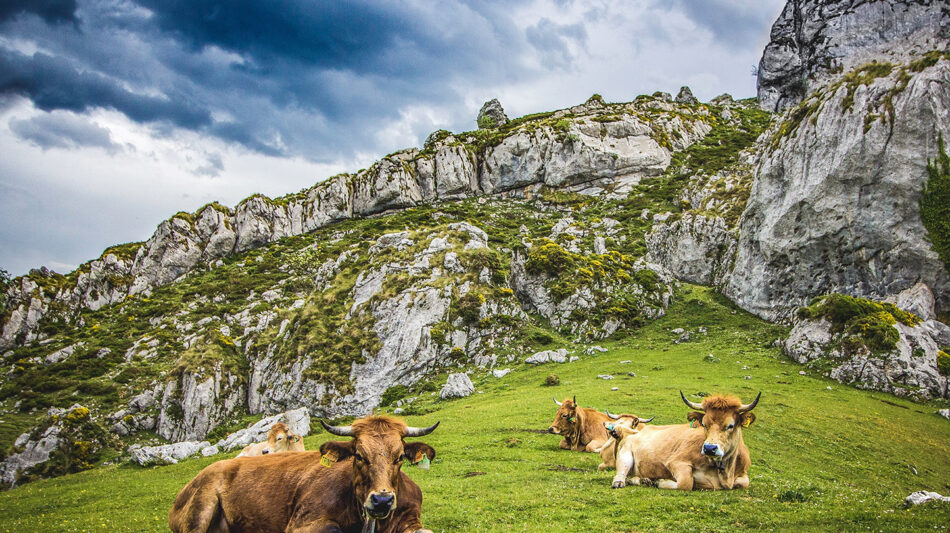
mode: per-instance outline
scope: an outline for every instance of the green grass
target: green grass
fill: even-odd
[[[435,531],[728,531],[739,528],[808,531],[864,531],[919,530],[945,527],[950,519],[950,504],[930,504],[905,511],[903,497],[916,490],[950,491],[950,424],[933,414],[935,406],[918,404],[879,393],[860,391],[820,377],[798,375],[801,367],[785,359],[770,343],[786,331],[738,310],[708,289],[684,285],[668,315],[627,337],[603,344],[610,351],[566,365],[519,366],[505,378],[495,379],[482,370],[472,374],[480,395],[443,403],[425,394],[412,405],[426,415],[406,417],[409,424],[422,425],[441,420],[440,428],[424,440],[439,451],[430,471],[408,467],[404,470],[424,489],[423,523]],[[680,389],[687,393],[733,392],[747,401],[763,390],[755,424],[743,433],[752,455],[751,486],[748,490],[682,493],[649,488],[610,489],[613,472],[597,472],[599,456],[558,450],[558,437],[538,432],[549,426],[555,410],[550,396],[576,395],[582,405],[657,417],[655,424],[683,423],[688,409],[677,398]],[[217,458],[202,458],[167,467],[102,466],[86,472],[36,482],[0,494],[0,531],[167,531],[166,515],[179,488]],[[692,330],[694,342],[672,344],[677,326]],[[325,432],[304,439],[312,450],[329,437]],[[542,386],[552,371],[560,377],[559,386]],[[617,378],[606,382],[595,376],[610,372]],[[696,334],[698,326],[706,326],[709,335]],[[719,362],[703,360],[711,352]]]

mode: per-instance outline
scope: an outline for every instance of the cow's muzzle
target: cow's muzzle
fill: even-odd
[[[723,454],[722,448],[718,444],[703,443],[702,453],[705,455],[711,457],[721,457]]]
[[[370,517],[378,520],[385,519],[390,513],[395,506],[396,498],[394,493],[387,491],[373,492],[369,495],[364,505],[365,510]]]
[[[553,426],[552,426],[548,428],[548,432],[552,434],[559,434],[559,431]]]

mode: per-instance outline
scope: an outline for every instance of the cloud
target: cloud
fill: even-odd
[[[583,48],[586,43],[587,35],[585,28],[580,24],[557,24],[546,18],[542,18],[538,23],[527,28],[526,33],[527,40],[537,51],[540,56],[541,65],[549,69],[559,69],[567,71],[572,69],[576,57],[571,48]]]
[[[10,129],[20,138],[30,142],[44,149],[57,148],[67,148],[100,147],[110,154],[122,149],[113,141],[109,130],[81,116],[65,112],[55,112],[20,120],[12,119],[9,124]]]
[[[29,13],[37,15],[45,21],[50,23],[75,22],[76,0],[4,0],[0,5],[0,22],[13,18],[20,14]]]

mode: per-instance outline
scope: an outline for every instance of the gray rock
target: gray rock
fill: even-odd
[[[600,379],[606,380],[610,380],[614,379],[614,376],[607,374],[601,374],[597,376]]]
[[[946,497],[939,494],[939,493],[927,491],[918,491],[911,494],[905,498],[905,505],[908,507],[920,505],[927,502],[932,501],[950,502],[950,497]]]
[[[263,418],[249,427],[235,432],[215,444],[224,451],[230,451],[245,447],[250,444],[266,440],[269,431],[273,425],[279,422],[285,423],[290,431],[301,436],[309,435],[310,428],[310,416],[307,407],[302,407]]]
[[[950,309],[950,277],[926,236],[919,212],[920,192],[927,178],[927,154],[935,154],[938,133],[950,131],[950,61],[942,60],[900,82],[897,71],[855,89],[852,106],[847,108],[848,90],[844,87],[817,95],[812,103],[819,106],[788,135],[775,140],[774,149],[766,149],[759,161],[754,184],[741,222],[735,262],[725,280],[723,292],[743,308],[769,320],[788,320],[796,307],[807,303],[811,297],[832,292],[882,299],[922,283],[931,288],[938,309]],[[892,117],[886,124],[864,118],[880,112]],[[891,5],[891,1],[861,4],[866,6]]]
[[[404,411],[404,409],[400,407],[398,407],[393,410],[393,414],[394,414],[398,415],[403,413]]]
[[[496,128],[507,124],[508,119],[500,103],[497,99],[491,99],[483,104],[477,117],[477,124],[479,129]]]
[[[507,369],[496,369],[492,371],[492,375],[496,378],[501,378],[511,372],[511,369],[505,368]]]
[[[688,86],[682,86],[677,95],[675,99],[677,103],[690,105],[699,103]]]
[[[61,445],[61,429],[56,425],[52,425],[35,441],[29,439],[29,434],[26,440],[22,441],[22,437],[17,439],[18,447],[23,447],[22,451],[7,456],[0,464],[0,484],[11,486],[15,484],[21,474],[40,464],[49,460],[50,454]]]
[[[448,375],[447,381],[440,391],[439,396],[441,400],[466,397],[475,392],[474,386],[468,376],[462,372]]]
[[[203,450],[211,446],[208,442],[183,441],[171,444],[156,446],[134,447],[130,448],[131,457],[131,461],[143,466],[176,464],[181,460],[196,454],[203,453]]]
[[[567,361],[567,350],[563,348],[556,350],[549,350],[538,352],[525,359],[525,363],[530,364],[541,364],[550,362],[563,363]]]
[[[758,101],[765,110],[782,110],[794,105],[814,89],[823,85],[837,72],[846,71],[875,59],[880,61],[903,62],[912,56],[939,46],[950,38],[950,11],[944,2],[921,2],[910,0],[882,0],[867,2],[851,0],[790,0],[772,27],[770,40],[763,53],[758,70]]]
[[[950,420],[950,409],[941,409],[937,411],[938,415]]]
[[[896,295],[890,296],[885,300],[896,305],[900,308],[908,312],[912,313],[926,321],[936,319],[934,307],[935,301],[933,294],[928,286],[923,283],[917,283]]]
[[[216,446],[208,446],[201,449],[202,456],[207,457],[211,456],[216,455],[220,453],[220,449]]]

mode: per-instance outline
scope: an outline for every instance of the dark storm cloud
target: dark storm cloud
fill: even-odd
[[[76,0],[3,0],[0,4],[0,23],[21,14],[28,13],[37,15],[47,22],[54,23],[75,21]]]
[[[530,46],[510,17],[511,3],[448,1],[434,9],[418,4],[358,2],[167,0],[90,0],[79,2],[75,27],[52,26],[30,16],[0,22],[0,34],[36,43],[40,51],[30,54],[0,45],[0,93],[28,96],[38,109],[82,112],[97,108],[116,109],[138,123],[150,124],[159,135],[173,126],[209,134],[260,153],[275,156],[298,156],[324,161],[353,155],[358,150],[379,150],[374,134],[380,124],[400,118],[400,109],[410,105],[458,105],[457,89],[475,80],[511,81],[531,75],[522,58]],[[563,40],[583,38],[575,27],[554,25],[553,50],[545,52],[550,62],[563,64],[571,59]],[[542,37],[535,35],[532,40],[536,47]]]
[[[571,52],[569,41],[574,41],[577,45],[582,47],[586,43],[587,35],[585,28],[579,24],[564,25],[555,23],[547,18],[542,18],[537,24],[527,28],[526,33],[527,40],[537,50],[543,66],[550,69],[570,70],[576,56]]]
[[[109,130],[80,116],[68,113],[59,112],[42,115],[23,120],[11,120],[9,125],[11,130],[19,137],[35,144],[45,149],[56,148],[100,147],[111,153],[122,148],[112,140]]]

